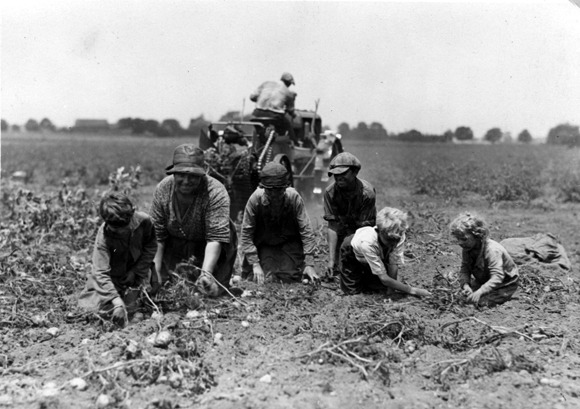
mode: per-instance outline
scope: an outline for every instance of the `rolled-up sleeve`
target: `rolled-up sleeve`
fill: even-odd
[[[230,200],[227,192],[221,183],[220,185],[223,189],[211,189],[209,197],[209,204],[207,208],[205,217],[206,235],[206,240],[215,242],[226,243],[230,243],[230,233],[229,218]]]
[[[242,251],[248,261],[251,265],[259,263],[259,258],[257,249],[254,242],[254,237],[256,229],[256,215],[259,198],[257,189],[250,197],[245,208],[243,217],[241,233],[241,241]]]
[[[155,190],[152,203],[150,210],[150,215],[153,222],[156,238],[158,242],[164,242],[169,235],[167,227],[169,216],[167,209],[167,205],[170,195],[168,191],[167,185],[164,180],[158,184]]]
[[[331,203],[332,199],[332,193],[328,190],[324,193],[323,206],[324,212],[323,219],[328,222],[328,229],[335,231],[338,231],[339,227],[339,218],[336,214],[336,212],[333,207]]]

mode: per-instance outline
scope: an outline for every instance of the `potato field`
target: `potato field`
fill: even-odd
[[[380,294],[344,296],[335,282],[324,282],[320,286],[240,283],[244,293],[239,297],[204,298],[183,282],[162,290],[154,300],[148,299],[144,320],[121,329],[96,315],[82,312],[76,302],[90,269],[93,241],[101,221],[96,207],[101,193],[113,184],[130,192],[141,210],[148,211],[155,185],[163,178],[174,148],[190,139],[92,135],[3,133],[1,142],[0,283],[0,408],[305,408],[580,408],[580,149],[561,146],[508,144],[504,145],[378,142],[343,140],[344,148],[358,157],[364,166],[358,176],[372,183],[377,191],[377,209],[389,205],[409,212],[411,222],[400,281],[432,291],[433,297],[422,299],[400,294],[389,298]],[[572,264],[571,271],[536,262],[520,266],[521,285],[510,302],[494,308],[477,308],[465,302],[457,283],[462,251],[449,236],[448,223],[466,209],[476,211],[490,222],[493,240],[552,232],[564,247]],[[318,242],[317,270],[322,273],[326,264],[326,234],[320,202],[307,204]],[[165,340],[156,335],[162,332],[170,334]]]

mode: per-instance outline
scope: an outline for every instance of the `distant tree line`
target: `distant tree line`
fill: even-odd
[[[568,124],[560,124],[549,131],[546,143],[555,144],[562,144],[570,146],[580,146],[580,135],[579,126],[575,126]]]
[[[367,125],[365,122],[360,122],[353,129],[347,122],[342,122],[338,127],[337,132],[347,139],[380,140],[394,140],[412,142],[436,142],[469,141],[474,139],[474,134],[471,128],[467,126],[459,126],[454,131],[448,130],[442,134],[424,134],[414,129],[398,133],[389,133],[381,123],[375,121]],[[186,128],[182,127],[177,119],[166,119],[160,122],[153,119],[147,119],[126,117],[118,120],[116,124],[110,125],[105,121],[104,130],[111,133],[118,132],[136,135],[149,135],[163,137],[193,135],[199,135],[200,130],[205,130],[211,122],[201,115],[196,118],[192,118]],[[580,133],[579,126],[574,126],[566,123],[558,125],[550,130],[547,137],[546,144],[561,144],[571,146],[580,146]],[[49,131],[53,132],[62,131],[72,132],[81,131],[90,132],[91,128],[84,128],[80,126],[57,128],[50,119],[44,118],[39,122],[31,118],[24,124],[24,129],[29,132]],[[483,139],[491,143],[504,142],[509,142],[513,140],[509,132],[503,132],[499,127],[493,127],[486,132]],[[220,117],[219,121],[223,122],[234,121],[251,121],[251,114],[241,116],[240,111],[230,111]],[[530,143],[533,139],[529,131],[525,128],[517,135],[517,142],[524,143]],[[10,125],[6,120],[1,119],[1,131],[20,131],[20,126],[16,124]],[[327,125],[322,129],[330,129]],[[81,120],[76,120],[78,125]],[[92,131],[98,131],[94,127]]]
[[[210,122],[201,115],[199,117],[191,119],[187,128],[183,128],[178,120],[174,119],[166,119],[160,122],[156,120],[152,119],[133,118],[129,117],[119,119],[115,127],[120,131],[125,131],[134,135],[139,135],[146,134],[161,137],[195,135],[199,134],[200,129],[202,129],[207,126]]]
[[[411,142],[438,142],[467,141],[474,140],[474,134],[472,129],[467,126],[459,126],[454,131],[448,130],[442,134],[424,134],[416,130],[411,130],[398,133],[388,133],[381,123],[375,122],[368,126],[363,122],[359,122],[355,128],[351,128],[348,123],[344,122],[339,125],[337,130],[343,137],[357,139],[387,139]],[[547,138],[546,143],[551,144],[563,144],[571,146],[580,146],[580,135],[579,126],[575,126],[568,124],[560,124],[550,130]],[[488,130],[483,137],[484,140],[491,143],[504,142],[512,142],[513,138],[509,132],[503,132],[499,127],[495,127]],[[531,143],[533,138],[528,130],[524,129],[518,135],[516,140],[520,143]]]

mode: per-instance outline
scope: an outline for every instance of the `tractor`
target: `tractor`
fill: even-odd
[[[296,110],[293,125],[297,140],[291,140],[287,133],[282,132],[279,124],[272,118],[252,118],[248,121],[215,122],[210,124],[207,131],[200,131],[199,147],[204,150],[206,162],[209,166],[208,173],[226,186],[231,199],[230,216],[235,221],[239,219],[250,196],[259,185],[259,172],[267,162],[274,161],[285,166],[289,173],[289,184],[297,189],[306,201],[320,201],[327,182],[326,170],[331,159],[343,150],[339,138],[328,138],[328,132],[321,134],[321,118],[314,111]]]

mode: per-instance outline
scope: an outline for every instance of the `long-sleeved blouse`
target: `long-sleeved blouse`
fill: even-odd
[[[230,239],[229,215],[230,199],[226,189],[220,182],[208,175],[203,176],[200,187],[197,191],[193,201],[182,218],[175,203],[175,186],[174,177],[170,175],[163,179],[156,187],[151,208],[151,217],[154,223],[158,242],[163,242],[170,236],[180,239],[197,242],[208,242],[213,241],[223,243],[229,243]]]
[[[519,273],[517,267],[509,254],[503,246],[497,242],[489,238],[483,241],[481,248],[474,250],[463,250],[461,268],[459,276],[460,287],[470,282],[472,276],[480,286],[480,291],[484,294],[488,293],[494,289],[501,287],[503,284],[511,282]]]

